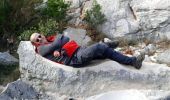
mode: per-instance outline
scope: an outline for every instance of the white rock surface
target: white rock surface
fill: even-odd
[[[158,63],[164,63],[168,65],[170,65],[170,55],[169,57],[170,53],[170,49],[167,50],[159,54],[157,58]]]
[[[151,63],[150,60],[156,62],[155,58],[147,57],[143,63],[142,69],[137,70],[130,66],[122,65],[114,61],[107,60],[94,62],[90,65],[84,68],[74,68],[55,63],[44,58],[34,52],[34,49],[30,42],[26,41],[26,42],[21,41],[18,51],[20,59],[20,63],[21,79],[22,81],[32,85],[39,93],[45,93],[53,100],[57,99],[62,100],[68,97],[79,98],[85,98],[89,97],[88,100],[107,100],[111,99],[116,98],[120,100],[130,98],[129,100],[155,100],[162,99],[168,100],[170,87],[170,68],[166,65],[170,65],[170,56],[169,58],[170,49],[164,52],[157,56],[157,61],[162,64]],[[139,38],[145,37],[152,42],[156,43],[162,41],[170,40],[170,5],[169,0],[96,0],[102,7],[102,12],[106,15],[107,21],[103,25],[99,26],[99,30],[106,34],[110,38],[124,36],[130,40],[136,40],[136,42],[140,42]],[[70,15],[74,17],[70,22],[76,25],[82,24],[82,16],[86,10],[91,8],[92,0],[65,0],[72,2]],[[66,35],[75,40],[81,45],[87,45],[90,40],[88,36],[86,39],[86,30],[80,29],[68,28],[65,32]],[[152,49],[154,54],[155,50],[156,49],[152,46],[150,46]],[[88,97],[93,95],[97,95],[98,96]],[[163,98],[167,96],[168,98]]]
[[[82,29],[78,29],[77,27],[77,29],[69,27],[70,28],[68,28],[63,32],[66,37],[67,35],[70,39],[71,40],[75,40],[79,45],[83,46],[87,46],[89,43],[90,42],[92,41],[90,37],[88,35],[87,37],[86,30]]]
[[[21,80],[25,82],[33,85],[37,90],[42,92],[43,91],[46,93],[52,93],[59,96],[64,95],[68,96],[69,97],[79,97],[83,98],[109,91],[116,90],[136,89],[140,89],[167,90],[167,92],[170,88],[170,68],[168,67],[164,64],[159,64],[147,62],[144,62],[142,68],[139,70],[134,69],[132,66],[128,66],[122,65],[114,61],[107,60],[94,62],[88,66],[83,68],[74,68],[56,63],[48,60],[35,53],[33,47],[29,41],[22,41],[20,44],[18,51],[20,59]]]
[[[154,55],[154,53],[155,53],[157,49],[155,44],[150,44],[146,46],[145,46],[143,50],[145,53],[145,54],[151,56],[149,55]]]
[[[90,97],[84,100],[169,100],[167,99],[169,94],[170,94],[170,91],[154,90],[137,90],[132,89],[128,90],[122,90],[112,91],[104,93]]]
[[[169,26],[170,20],[170,5],[169,0],[119,0],[96,0],[98,4],[100,4],[102,8],[102,13],[104,13],[107,20],[106,22],[101,25],[98,26],[98,30],[102,31],[105,34],[110,38],[119,37],[130,35],[140,35],[147,34],[145,35],[150,37],[150,33],[151,35],[152,33],[151,38],[155,37],[154,38],[151,42],[157,41],[157,38],[159,38],[159,41],[164,41],[162,40],[166,39],[170,40],[169,36],[170,34],[170,24]],[[87,9],[91,9],[92,7],[93,0],[67,0],[73,2],[72,4],[72,8],[76,8],[70,12],[75,15],[72,20],[72,24],[78,25],[83,23],[82,20],[82,16],[84,16]],[[133,40],[134,38],[127,37],[125,38],[130,38],[130,40]],[[75,9],[79,9],[78,12]],[[159,33],[159,36],[157,36],[157,33]],[[78,16],[76,15],[81,14]]]

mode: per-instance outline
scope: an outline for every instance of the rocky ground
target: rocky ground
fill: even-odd
[[[169,0],[100,0],[95,0],[102,6],[102,11],[108,20],[102,25],[98,27],[101,32],[112,39],[118,36],[127,36],[128,40],[133,40],[133,44],[137,44],[139,37],[143,37],[147,38],[148,42],[144,41],[136,45],[122,47],[115,49],[129,56],[139,54],[139,51],[145,51],[146,55],[141,69],[137,70],[130,66],[126,66],[110,60],[99,61],[95,63],[84,68],[76,69],[66,66],[54,63],[43,58],[35,53],[33,48],[29,42],[21,42],[19,53],[20,57],[19,61],[20,59],[21,82],[16,81],[12,83],[0,95],[0,99],[5,100],[2,97],[10,99],[27,99],[29,98],[37,100],[40,98],[42,99],[55,100],[62,100],[71,98],[75,98],[78,100],[84,99],[93,100],[113,100],[113,98],[126,99],[130,98],[139,100],[168,100],[170,87],[170,67],[170,51],[169,42],[164,42],[160,43],[160,41],[165,41],[170,40],[169,36],[170,32],[170,25],[169,21],[170,17],[170,5]],[[71,24],[80,25],[83,19],[82,17],[86,10],[92,7],[93,0],[65,0],[72,2],[72,8],[70,14],[73,15],[73,19],[70,22]],[[81,45],[86,45],[87,41],[90,41],[86,34],[86,30],[80,29],[68,28],[64,34],[70,34],[71,38],[80,40],[76,41]],[[26,88],[25,87],[31,87],[32,86],[41,94],[45,93],[47,95],[38,95],[38,98],[34,89]],[[17,84],[22,84],[23,88],[19,88]],[[30,90],[29,94],[26,93],[27,90]],[[12,92],[15,90],[16,93]],[[80,36],[76,35],[79,34]]]
[[[166,63],[161,64],[156,62],[159,60],[165,62],[160,59],[162,54],[165,49],[157,47],[160,45],[148,44],[146,47],[143,43],[136,46],[130,46],[127,52],[125,47],[115,49],[122,52],[130,56],[130,54],[137,55],[141,51],[146,51],[146,57],[142,67],[139,71],[131,66],[122,65],[114,61],[108,60],[92,62],[91,64],[83,68],[74,68],[54,63],[45,59],[40,56],[35,54],[34,50],[29,42],[21,42],[18,52],[20,56],[20,60],[21,66],[20,65],[21,73],[21,79],[28,83],[32,84],[36,89],[40,91],[42,90],[53,98],[60,98],[59,100],[65,95],[66,97],[83,98],[87,98],[90,96],[98,94],[115,90],[123,90],[132,89],[140,91],[141,90],[164,90],[168,92],[170,87],[169,86],[170,81],[169,74],[170,70]]]
[[[152,96],[156,98],[161,98],[166,96],[162,95],[156,95],[160,93],[160,90],[166,90],[162,92],[167,94],[168,97],[169,89],[169,74],[170,70],[168,66],[170,60],[162,58],[168,58],[169,50],[169,43],[162,43],[157,44],[151,43],[146,45],[146,43],[140,43],[135,45],[127,46],[123,46],[121,45],[114,50],[116,50],[125,54],[129,56],[133,55],[137,55],[141,52],[145,52],[146,54],[143,64],[142,69],[138,70],[130,66],[125,66],[113,61],[107,60],[101,61],[97,61],[84,68],[76,69],[71,67],[58,64],[47,60],[36,54],[32,46],[29,41],[22,41],[19,47],[18,51],[20,59],[20,73],[21,71],[20,81],[13,82],[11,87],[1,87],[1,92],[4,88],[4,90],[0,96],[4,98],[13,98],[23,99],[23,98],[27,99],[27,94],[23,92],[25,96],[18,94],[11,97],[10,93],[12,93],[10,89],[14,89],[15,85],[22,84],[24,86],[27,84],[30,88],[32,85],[35,90],[31,90],[31,98],[37,99],[39,98],[43,99],[56,100],[53,98],[58,98],[58,100],[68,99],[70,98],[74,98],[78,100],[83,100],[85,99],[94,100],[90,98],[96,98],[95,100],[104,100],[98,97],[104,97],[111,94],[115,96],[117,92],[127,96],[127,93],[130,97],[133,91],[137,91],[134,98],[140,95],[144,98],[151,98]],[[65,31],[65,35],[67,35],[71,38],[76,40],[81,45],[87,45],[88,42],[92,40],[85,34],[86,30],[69,28]],[[26,91],[21,88],[17,87],[21,91]],[[34,92],[39,94],[39,96],[35,96]],[[153,92],[155,94],[148,95]],[[111,93],[108,91],[114,91]],[[103,96],[97,96],[101,94]]]

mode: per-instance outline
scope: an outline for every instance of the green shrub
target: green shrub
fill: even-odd
[[[48,35],[55,34],[57,32],[61,33],[64,29],[66,25],[67,21],[67,17],[66,19],[67,13],[68,8],[69,10],[70,4],[71,3],[67,3],[63,0],[49,0],[45,3],[47,3],[45,7],[43,9],[43,7],[38,10],[40,10],[40,14],[42,17],[40,18],[42,18],[40,22],[36,25],[20,33],[19,39],[22,40],[29,40],[30,35],[34,32],[40,32],[44,34],[44,35]]]
[[[47,7],[43,8],[45,9],[39,7],[39,5],[41,5],[43,0],[0,0],[0,36],[9,38],[8,37],[12,36],[14,37],[19,36],[19,39],[22,40],[28,39],[30,31],[32,31],[31,32],[35,30],[37,31],[41,31],[48,34],[56,31],[56,29],[60,31],[61,32],[64,28],[66,24],[66,13],[70,5],[71,4],[67,3],[63,0],[48,0],[47,3]],[[47,28],[51,27],[50,29]],[[40,12],[42,11],[43,13]],[[43,14],[43,18],[42,16]]]
[[[56,21],[52,19],[47,19],[47,21],[43,22],[45,21],[40,21],[40,23],[39,23],[37,28],[36,31],[41,32],[45,35],[48,36],[46,35],[51,35],[57,33],[58,33],[58,26],[57,28],[58,23],[56,23]]]
[[[35,30],[33,29],[29,29],[31,30],[24,30],[26,31],[22,32],[20,36],[18,36],[18,39],[21,40],[29,40],[30,37],[33,32],[34,34]]]
[[[0,32],[0,36],[5,36],[3,35],[12,36],[10,35],[16,36],[20,34],[16,34],[22,31],[23,29],[27,27],[28,28],[33,25],[34,21],[38,18],[38,14],[36,10],[35,11],[35,6],[36,6],[42,2],[42,0],[1,0],[0,3]]]
[[[6,20],[8,16],[10,11],[10,7],[8,1],[6,0],[1,0],[0,3],[0,35],[4,34],[3,33],[4,28],[3,25],[5,24],[5,20]]]
[[[47,21],[41,21],[39,22],[37,27],[33,27],[28,30],[26,30],[20,34],[22,35],[19,36],[19,40],[29,40],[29,36],[30,37],[32,33],[36,32],[40,32],[47,36],[48,35],[50,35],[58,33],[57,29],[56,25],[57,27],[57,25],[56,21],[52,19],[48,19]]]
[[[8,14],[10,9],[9,6],[8,1],[6,0],[1,0],[0,3],[0,16],[1,14],[0,19],[0,23],[3,23]]]
[[[84,20],[86,21],[89,26],[90,27],[94,29],[96,29],[98,25],[103,24],[106,20],[104,13],[103,15],[101,11],[101,7],[95,0],[93,3],[93,6],[91,10],[87,10],[85,16]]]
[[[66,19],[68,8],[69,10],[70,4],[71,3],[67,3],[63,0],[48,0],[47,3],[47,8],[46,6],[43,10],[42,8],[42,13],[44,17],[48,17],[53,19],[57,22],[55,23],[59,23],[57,25],[59,31],[62,32],[67,22],[67,17]]]
[[[104,13],[103,15],[101,11],[101,6],[95,1],[97,0],[94,0],[93,5],[93,7],[89,10],[87,10],[85,16],[83,20],[86,21],[87,25],[88,25],[87,29],[87,33],[92,39],[92,40],[97,42],[104,38],[105,36],[106,38],[106,36],[102,34],[98,31],[97,32],[97,27],[101,24],[103,24],[106,20]]]

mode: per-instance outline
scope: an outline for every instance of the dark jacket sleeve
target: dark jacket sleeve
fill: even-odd
[[[57,35],[56,39],[52,42],[50,44],[42,45],[38,47],[38,53],[43,56],[45,56],[49,54],[55,52],[53,51],[58,50],[59,51],[62,47],[62,46],[68,42],[69,42],[69,37],[67,37],[63,35],[59,34],[60,35]]]

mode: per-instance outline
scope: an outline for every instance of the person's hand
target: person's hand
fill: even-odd
[[[60,56],[60,52],[56,51],[54,51],[53,54],[55,57],[59,57]]]

